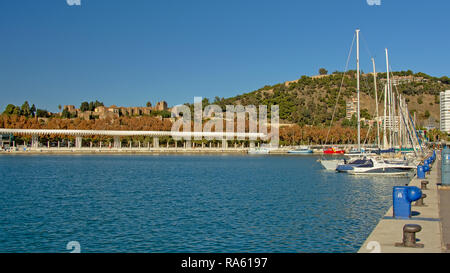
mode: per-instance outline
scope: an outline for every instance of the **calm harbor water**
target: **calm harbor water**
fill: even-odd
[[[9,156],[0,156],[0,252],[71,252],[65,248],[69,241],[80,242],[82,252],[356,252],[391,204],[392,186],[403,185],[409,181],[403,178],[359,178],[322,170],[315,156],[188,155],[46,156]]]

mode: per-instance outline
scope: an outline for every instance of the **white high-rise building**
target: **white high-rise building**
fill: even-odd
[[[444,132],[450,133],[450,90],[446,90],[445,92],[441,92],[440,95],[440,130]]]

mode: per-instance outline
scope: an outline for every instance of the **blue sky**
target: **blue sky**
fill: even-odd
[[[394,70],[412,69],[436,76],[450,75],[450,30],[448,20],[450,1],[381,0],[381,6],[369,6],[365,0],[321,0],[311,1],[289,0],[109,0],[81,0],[81,6],[69,6],[65,0],[0,0],[0,111],[9,103],[20,105],[26,100],[41,108],[56,112],[58,105],[73,104],[78,107],[82,101],[101,100],[107,105],[144,106],[147,101],[156,102],[165,99],[170,106],[186,102],[193,102],[193,97],[229,97],[255,90],[263,86],[296,79],[303,75],[315,75],[320,67],[325,67],[330,72],[343,69],[356,27],[361,29],[361,67],[363,71],[371,70],[370,56],[375,56],[378,71],[385,71],[384,48],[389,48],[391,65]],[[354,55],[349,69],[355,69]]]

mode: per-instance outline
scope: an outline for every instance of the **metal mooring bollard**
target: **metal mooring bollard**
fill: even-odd
[[[422,180],[424,181],[421,181],[421,190],[427,190],[427,185],[430,183],[426,180]]]
[[[403,239],[402,243],[396,243],[395,246],[400,247],[422,248],[425,246],[416,242],[416,233],[421,231],[422,227],[420,225],[414,224],[405,224],[403,228]]]
[[[425,206],[424,201],[424,200],[427,196],[426,194],[422,194],[421,198],[416,201],[415,206]]]

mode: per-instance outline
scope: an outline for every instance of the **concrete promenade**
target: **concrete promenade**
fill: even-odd
[[[238,148],[223,148],[219,147],[209,148],[185,148],[181,147],[175,148],[174,147],[168,148],[133,148],[125,147],[121,149],[104,147],[105,148],[77,148],[73,147],[69,148],[45,148],[29,149],[25,150],[21,149],[17,149],[16,151],[5,152],[0,152],[0,155],[11,155],[18,154],[16,155],[37,154],[153,154],[166,153],[170,154],[175,153],[247,153],[249,149],[240,147]]]
[[[440,213],[442,221],[442,231],[443,243],[445,247],[446,248],[444,252],[449,253],[450,253],[450,189],[446,188],[443,188],[439,190],[440,198]]]
[[[35,148],[33,147],[26,147],[22,146],[6,151],[0,149],[0,155],[15,154],[151,154],[166,153],[170,154],[175,153],[203,153],[207,154],[210,153],[229,153],[233,154],[238,153],[247,153],[251,148],[247,146],[238,145],[234,146],[231,145],[223,147],[220,145],[215,145],[210,147],[206,145],[203,147],[199,145],[194,147],[185,147],[181,146],[177,147],[172,146],[168,147],[162,145],[156,148],[151,146],[149,147],[143,145],[142,147],[130,147],[125,145],[120,148],[104,146],[102,147],[84,147],[78,148],[74,146],[70,147],[51,147],[43,146]],[[283,154],[284,155],[298,155],[302,156],[302,154],[288,154],[288,151],[297,148],[295,147],[284,146],[286,147],[279,147],[278,149],[270,150],[270,154],[277,155]],[[313,150],[315,154],[323,154],[323,150]],[[255,148],[259,148],[258,146],[255,145]]]
[[[260,146],[261,142],[267,141],[268,135],[263,133],[249,132],[206,132],[196,131],[192,132],[164,131],[132,131],[110,130],[84,130],[62,129],[22,129],[0,128],[0,134],[5,134],[9,136],[9,140],[5,141],[0,138],[0,154],[5,153],[47,153],[54,154],[79,153],[83,154],[88,153],[113,153],[117,154],[132,153],[234,153],[242,153]],[[331,144],[329,145],[310,145],[310,148],[316,153],[322,154],[324,149],[332,146],[342,149],[349,150],[356,147],[355,144],[345,144],[337,145]],[[300,146],[281,146],[275,150],[270,150],[270,154],[285,154],[289,150],[298,148]],[[19,146],[12,137],[13,136],[31,136],[31,144],[22,140]],[[147,138],[144,142],[132,140],[128,140],[128,143],[124,143],[123,137],[143,137]],[[100,136],[105,137],[110,140],[92,143],[90,136]],[[56,146],[55,141],[49,141],[48,137],[53,135],[64,136],[65,139],[58,141]],[[171,139],[164,146],[160,144],[160,137]],[[40,141],[43,137],[48,139],[42,143]],[[233,140],[246,140],[246,142],[238,141],[238,143]],[[202,139],[202,143],[197,142]]]
[[[446,253],[450,253],[450,185],[449,187],[450,181],[450,177],[445,177],[442,179],[443,185],[439,186],[440,209],[440,214],[442,221],[442,233],[443,243],[446,249],[445,250]],[[441,175],[441,168],[439,168],[439,172]],[[448,181],[444,181],[445,178]]]
[[[359,253],[371,253],[375,252],[388,253],[441,253],[447,251],[443,239],[443,221],[440,212],[440,208],[441,204],[438,184],[441,180],[440,175],[440,154],[433,164],[430,174],[427,174],[425,180],[429,182],[426,190],[421,191],[428,196],[424,200],[425,206],[416,206],[414,201],[412,204],[412,218],[405,220],[393,219],[393,207],[390,208],[369,236],[358,252]],[[417,224],[421,226],[422,230],[416,234],[417,243],[423,244],[423,248],[416,248],[398,247],[394,244],[402,242],[403,236],[403,226],[406,224]],[[416,177],[410,181],[409,186],[415,186],[421,188],[421,180]],[[450,220],[450,213],[448,215],[445,220]],[[448,225],[445,231],[450,232]],[[444,200],[450,203],[450,198]]]

